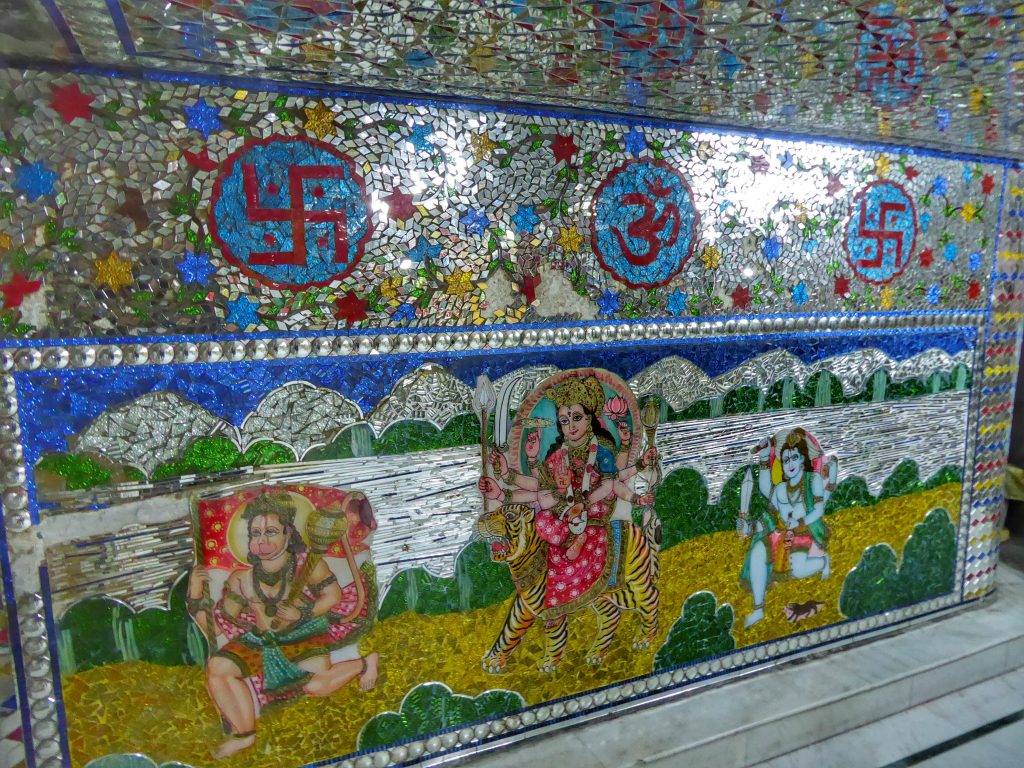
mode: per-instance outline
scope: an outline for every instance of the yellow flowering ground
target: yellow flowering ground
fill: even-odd
[[[105,754],[143,752],[159,762],[176,760],[196,767],[222,765],[228,768],[277,768],[326,759],[354,751],[360,726],[379,712],[398,709],[405,694],[417,684],[431,681],[444,682],[457,693],[475,695],[494,688],[517,690],[531,705],[651,672],[653,657],[689,595],[702,590],[714,592],[719,604],[730,603],[737,613],[733,633],[739,647],[840,621],[838,598],[845,575],[856,566],[866,546],[886,541],[900,553],[912,530],[932,508],[943,507],[955,517],[959,508],[960,485],[954,482],[934,489],[883,501],[873,506],[842,511],[829,517],[833,577],[826,581],[816,578],[773,585],[768,594],[766,620],[745,631],[741,620],[751,609],[751,599],[737,578],[748,543],[729,531],[678,544],[662,555],[660,637],[652,650],[633,653],[629,643],[638,621],[628,612],[619,628],[619,636],[602,667],[589,667],[583,657],[596,628],[593,613],[585,610],[571,619],[566,660],[555,674],[545,675],[535,669],[543,651],[540,628],[531,629],[503,675],[488,675],[479,664],[503,623],[509,603],[464,613],[435,616],[404,614],[379,623],[361,644],[361,652],[378,651],[383,661],[376,689],[361,694],[353,683],[327,699],[306,698],[266,711],[259,722],[256,747],[219,764],[208,753],[221,739],[220,723],[205,690],[202,670],[195,667],[164,667],[141,662],[107,665],[63,678],[63,691],[75,767]],[[817,616],[793,626],[782,615],[782,605],[816,599],[826,605]]]

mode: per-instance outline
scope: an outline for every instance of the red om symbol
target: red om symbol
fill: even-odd
[[[664,186],[663,180],[657,177],[652,181],[645,181],[650,197],[640,192],[631,192],[621,196],[620,201],[622,205],[639,205],[644,209],[641,217],[631,222],[626,229],[630,239],[646,242],[649,248],[642,254],[634,252],[629,246],[620,229],[613,226],[612,231],[617,239],[622,254],[631,265],[641,267],[653,263],[657,258],[662,247],[670,247],[675,243],[681,226],[679,210],[674,203],[668,202],[660,215],[655,220],[656,204],[652,198],[665,199],[670,196],[671,190]],[[673,222],[670,237],[663,243],[658,236],[670,218]]]

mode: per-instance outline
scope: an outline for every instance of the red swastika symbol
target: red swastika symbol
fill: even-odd
[[[858,235],[865,239],[873,239],[876,243],[876,251],[874,259],[859,259],[856,266],[860,268],[877,268],[883,266],[883,257],[885,242],[895,242],[896,269],[900,268],[905,260],[906,256],[903,252],[903,232],[886,229],[888,213],[905,213],[908,207],[903,203],[886,201],[879,204],[879,229],[868,229],[867,199],[861,198]]]
[[[291,222],[293,249],[289,251],[274,251],[251,253],[249,263],[253,265],[284,265],[307,266],[306,222],[329,222],[333,224],[334,238],[335,262],[345,262],[348,257],[347,217],[344,210],[308,210],[303,205],[303,182],[307,180],[345,179],[345,168],[336,166],[309,165],[305,166],[288,166],[290,208],[265,208],[259,204],[259,185],[254,164],[244,164],[242,168],[246,201],[246,214],[249,221],[258,222]]]
[[[872,52],[865,57],[865,66],[869,71],[865,84],[866,89],[873,90],[879,86],[904,88],[908,87],[907,82],[912,82],[917,70],[918,51],[915,47],[913,38],[902,37],[890,33],[890,28],[897,26],[898,21],[882,17],[872,19],[871,23],[876,41],[872,46]]]

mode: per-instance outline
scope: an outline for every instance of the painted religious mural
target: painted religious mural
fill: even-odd
[[[43,545],[71,764],[101,768],[137,752],[157,764],[252,766],[295,765],[384,750],[396,762],[498,737],[549,717],[602,708],[636,697],[635,679],[674,687],[714,672],[745,668],[770,648],[775,656],[798,651],[820,632],[854,636],[879,618],[955,604],[961,599],[967,517],[961,504],[973,462],[964,452],[978,328],[971,325],[832,334],[736,335],[724,357],[718,343],[696,338],[580,349],[555,345],[531,350],[334,357],[296,361],[192,364],[187,377],[150,366],[23,374],[19,384],[36,508],[50,520],[76,519],[75,528],[48,528]],[[148,423],[149,438],[125,440],[128,423]]]

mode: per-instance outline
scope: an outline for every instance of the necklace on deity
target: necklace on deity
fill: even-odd
[[[292,565],[292,557],[290,553],[282,568],[275,572],[271,573],[264,570],[260,561],[255,565],[253,571],[253,587],[258,597],[265,606],[265,611],[268,617],[275,617],[278,611],[278,605],[287,596],[289,591],[288,587],[291,579]],[[273,587],[279,584],[283,584],[276,595],[272,597],[263,591],[263,586]]]

